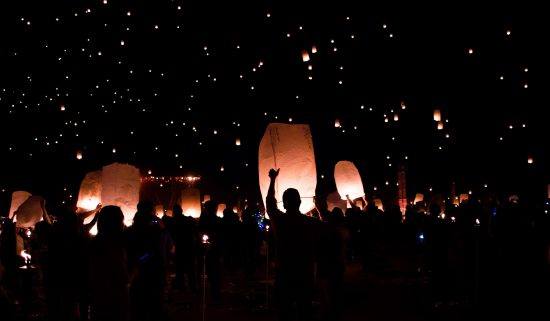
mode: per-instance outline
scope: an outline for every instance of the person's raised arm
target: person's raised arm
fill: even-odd
[[[346,195],[346,198],[351,208],[355,209],[359,209],[359,207],[353,203],[354,202],[350,199],[349,195]]]
[[[266,198],[266,210],[268,214],[272,217],[273,217],[280,213],[277,207],[277,201],[275,197],[275,181],[279,173],[280,168],[276,170],[274,169],[270,169],[269,174],[270,179],[270,183],[268,191]]]

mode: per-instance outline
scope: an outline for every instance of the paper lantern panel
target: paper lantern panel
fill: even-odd
[[[336,184],[338,192],[343,200],[345,200],[348,194],[351,200],[365,196],[362,180],[358,170],[352,162],[348,161],[339,161],[335,166],[334,173],[334,177]]]

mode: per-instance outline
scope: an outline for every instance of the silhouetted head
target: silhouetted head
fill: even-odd
[[[218,208],[218,203],[212,200],[208,200],[210,201],[206,201],[203,206],[203,210],[201,213],[201,218],[211,218],[216,217]]]
[[[344,218],[344,214],[341,208],[337,207],[335,207],[334,209],[333,207],[332,214],[334,217],[339,219]]]
[[[179,204],[175,204],[173,207],[173,217],[178,217],[183,215],[183,211],[181,206]]]
[[[301,198],[299,193],[297,189],[292,188],[288,188],[283,194],[283,205],[287,212],[295,212],[299,211],[299,209],[301,202]]]
[[[134,217],[133,221],[135,225],[147,224],[155,217],[156,217],[154,209],[153,203],[148,201],[143,201],[138,203],[137,207],[137,211]]]
[[[123,231],[124,225],[123,226],[124,216],[121,210],[118,206],[104,206],[100,211],[97,215],[98,215],[97,227],[98,231],[98,236],[109,237],[116,237],[120,235]]]

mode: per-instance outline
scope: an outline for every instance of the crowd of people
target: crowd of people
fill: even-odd
[[[230,209],[225,210],[222,218],[217,217],[217,202],[205,201],[199,220],[186,216],[178,205],[174,206],[171,216],[157,217],[152,202],[140,202],[132,226],[125,227],[122,210],[114,205],[99,208],[92,223],[84,224],[82,217],[69,210],[57,210],[54,222],[45,221],[38,223],[24,245],[32,257],[32,263],[23,260],[15,251],[16,229],[11,221],[3,220],[0,238],[0,305],[2,320],[14,320],[18,309],[30,309],[24,281],[33,271],[40,274],[48,320],[161,320],[165,318],[164,307],[167,289],[199,295],[202,291],[201,280],[207,280],[207,304],[222,304],[224,274],[241,273],[247,283],[264,278],[258,270],[271,267],[276,278],[273,287],[274,305],[280,320],[339,319],[344,309],[345,273],[350,261],[361,264],[363,273],[381,274],[396,269],[429,278],[431,301],[435,309],[454,304],[472,304],[493,311],[491,307],[499,306],[498,311],[539,307],[548,296],[535,294],[549,285],[550,265],[550,219],[527,208],[516,199],[500,204],[493,200],[482,201],[471,199],[458,206],[408,206],[403,216],[398,206],[386,205],[384,212],[371,202],[355,203],[348,199],[347,208],[328,209],[326,201],[316,198],[314,210],[306,215],[299,211],[301,200],[298,190],[290,188],[283,193],[282,206],[275,198],[275,185],[279,170],[269,171],[271,182],[266,201],[266,216],[259,222],[256,208],[246,208],[240,217]],[[272,266],[262,266],[264,255],[272,255]],[[97,223],[97,236],[90,235],[90,228]],[[38,281],[29,276],[31,286]],[[266,251],[265,242],[272,244]],[[168,277],[173,270],[175,278]],[[401,258],[397,265],[394,258]]]

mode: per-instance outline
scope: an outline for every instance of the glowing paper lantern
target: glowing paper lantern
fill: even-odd
[[[304,50],[303,52],[302,50],[302,58],[303,62],[308,62],[310,59],[309,54],[308,52]]]
[[[316,46],[312,46],[311,51],[313,54],[317,53],[317,49]]]
[[[236,138],[235,143],[236,146],[240,146],[241,145],[241,141],[240,138]]]
[[[440,120],[437,124],[437,129],[439,130],[443,130],[444,128],[444,123],[441,121]]]
[[[463,193],[464,194],[460,194],[459,197],[459,203],[461,203],[465,201],[469,200],[469,194]]]
[[[25,191],[16,191],[12,193],[11,206],[10,204],[9,218],[12,219],[16,211],[26,200],[32,196],[33,195]]]
[[[373,201],[375,206],[380,210],[383,211],[384,209],[383,203],[381,199],[377,198],[376,197]]]
[[[182,208],[183,212],[186,216],[190,216],[195,218],[199,217],[201,212],[200,191],[195,188],[187,188],[182,191],[181,196],[181,200],[180,204]],[[208,200],[210,196],[205,194],[205,202],[206,200],[206,196],[208,196]]]
[[[81,151],[78,151],[76,154],[76,159],[78,160],[82,160],[83,156],[83,155]]]
[[[110,205],[119,206],[124,214],[124,224],[128,226],[132,224],[139,200],[139,196],[141,181],[139,169],[128,164],[113,163],[113,164],[103,167],[102,174],[102,182],[101,201],[104,206]]]
[[[439,109],[435,109],[433,113],[433,120],[436,122],[440,122],[442,119],[441,115],[441,111]]]
[[[421,193],[417,193],[415,196],[415,198],[413,204],[416,204],[424,201],[424,195]]]
[[[218,206],[217,211],[217,216],[221,218],[222,216],[223,218],[223,213],[226,208],[227,208],[226,204],[222,203],[221,202]]]
[[[341,127],[340,120],[338,119],[336,119],[334,125],[335,128],[339,128]]]
[[[205,194],[203,197],[203,203],[208,201],[212,199],[211,198],[209,194]]]
[[[45,201],[43,197],[37,196],[31,196],[21,204],[15,212],[14,214],[17,220],[15,225],[20,228],[32,228],[47,215],[45,208]]]
[[[343,200],[345,200],[348,194],[351,200],[362,197],[365,195],[362,180],[358,170],[352,162],[348,161],[339,161],[335,166],[334,173],[334,177],[336,185],[338,192]]]
[[[300,212],[305,213],[314,208],[313,195],[314,197],[317,181],[317,176],[315,158],[312,139],[310,129],[308,125],[300,124],[293,124],[271,123],[268,126],[260,143],[258,156],[259,170],[259,183],[263,200],[265,203],[270,180],[267,174],[271,168],[280,168],[280,173],[276,181],[275,190],[275,196],[278,202],[278,207],[283,210],[282,201],[282,196],[284,191],[289,188],[295,188],[299,191],[301,198]]]
[[[81,183],[77,203],[77,212],[85,212],[94,210],[101,201],[102,182],[101,181],[102,175],[102,171],[96,171],[87,173]]]

